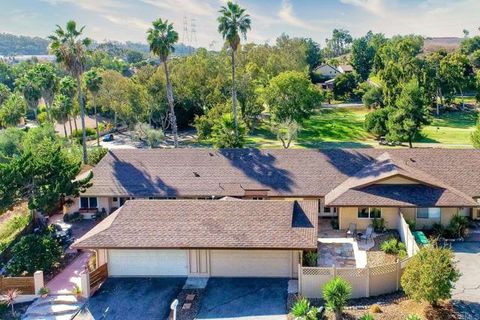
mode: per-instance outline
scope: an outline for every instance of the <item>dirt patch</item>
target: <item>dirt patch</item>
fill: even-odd
[[[392,255],[384,253],[380,248],[381,244],[386,240],[391,238],[395,238],[399,239],[399,235],[397,231],[387,231],[386,233],[379,235],[374,238],[374,245],[371,249],[367,251],[367,263],[369,267],[373,267],[392,263],[396,262],[398,257],[396,255]]]

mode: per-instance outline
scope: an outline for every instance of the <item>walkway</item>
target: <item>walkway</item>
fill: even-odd
[[[90,252],[83,252],[70,264],[60,273],[47,283],[47,286],[52,294],[70,294],[76,283],[80,287],[80,273],[85,270],[87,264],[90,257]]]

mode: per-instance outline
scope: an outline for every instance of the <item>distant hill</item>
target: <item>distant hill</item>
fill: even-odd
[[[5,56],[28,55],[46,55],[48,52],[48,46],[49,42],[48,40],[37,37],[20,36],[4,33],[0,33],[0,55]]]
[[[424,53],[428,53],[436,51],[440,49],[444,49],[448,52],[454,51],[455,50],[459,48],[460,44],[463,40],[463,38],[455,37],[433,37],[429,38],[425,38],[424,45]]]
[[[9,34],[5,33],[0,33],[0,56],[36,55],[48,55],[48,50],[49,40],[38,37],[33,37]],[[149,46],[144,43],[137,43],[128,41],[124,43],[115,41],[105,41],[103,42],[94,42],[92,46],[94,48],[100,47],[101,49],[111,53],[114,55],[123,55],[125,51],[133,50],[143,53],[149,53]],[[184,44],[177,44],[175,52],[176,55],[187,55],[195,51],[195,48],[183,45]]]

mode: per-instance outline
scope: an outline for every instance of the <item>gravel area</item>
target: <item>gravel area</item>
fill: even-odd
[[[193,320],[197,317],[200,307],[201,300],[203,296],[205,289],[182,289],[182,290],[177,297],[178,301],[179,301],[178,305],[177,318],[179,320]],[[190,308],[182,308],[186,303],[187,307],[190,303]],[[193,300],[188,301],[187,297],[191,299],[192,295],[194,295]]]
[[[382,234],[375,237],[374,239],[375,245],[371,249],[367,251],[367,262],[370,267],[372,267],[392,263],[396,262],[397,256],[384,253],[380,248],[380,245],[386,240],[393,237],[399,239],[399,235],[397,231],[393,231],[388,231]]]

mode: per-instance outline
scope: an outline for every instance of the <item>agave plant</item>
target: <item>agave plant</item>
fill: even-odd
[[[22,292],[17,289],[9,289],[4,295],[4,296],[7,306],[11,307],[11,312],[13,317],[16,317],[16,313],[14,307],[15,301],[16,299],[21,293]]]

